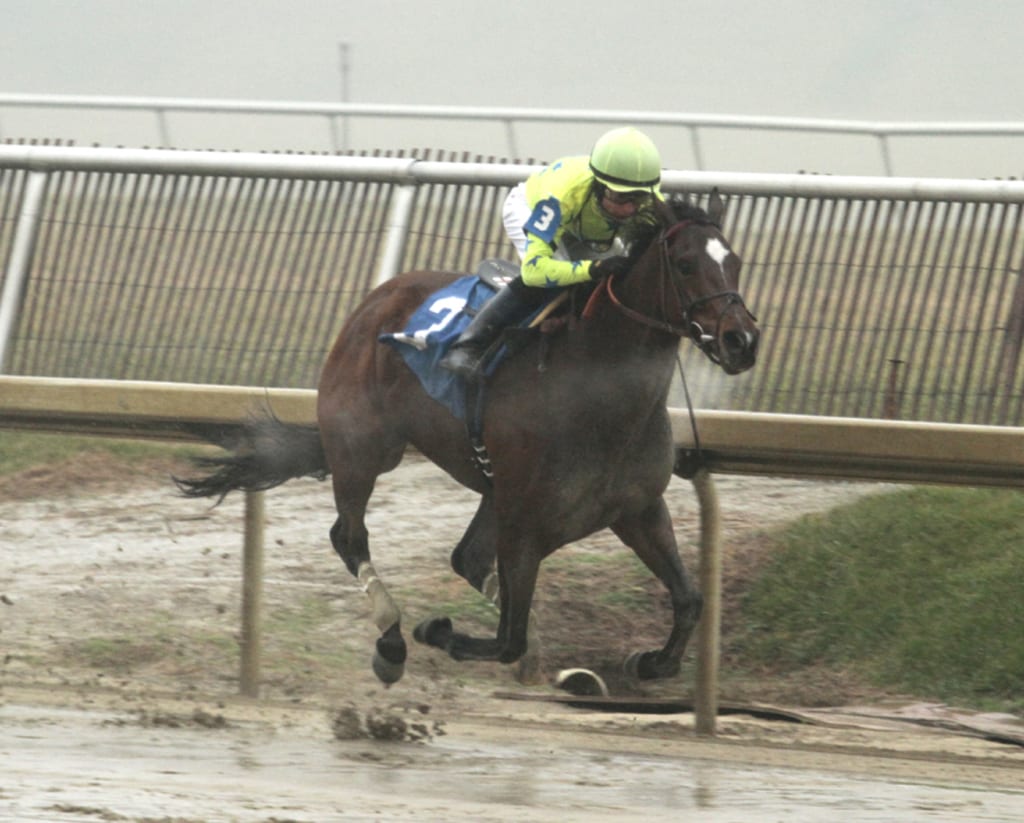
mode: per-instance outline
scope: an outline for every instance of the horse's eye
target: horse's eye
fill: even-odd
[[[691,275],[695,272],[693,261],[689,259],[676,258],[673,262],[679,273],[685,276]]]

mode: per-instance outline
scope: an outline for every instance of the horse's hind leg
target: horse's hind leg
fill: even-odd
[[[482,496],[477,510],[467,530],[452,553],[451,563],[453,570],[489,599],[500,609],[500,587],[495,561],[497,528],[492,495],[488,493]],[[537,632],[535,614],[531,611],[528,628],[527,651],[520,660],[516,677],[519,682],[525,684],[535,684],[543,681],[539,636]]]
[[[334,471],[333,476],[335,500],[338,516],[330,532],[332,545],[348,569],[359,581],[371,602],[372,618],[382,635],[377,640],[372,666],[377,677],[385,684],[395,683],[403,676],[407,650],[400,628],[401,613],[372,565],[364,518],[366,508],[377,474],[355,474],[350,471]]]
[[[626,662],[627,673],[646,679],[674,676],[678,671],[690,636],[699,619],[702,607],[702,598],[681,563],[669,512],[663,498],[658,498],[657,502],[637,515],[622,518],[611,527],[618,537],[636,553],[649,569],[659,578],[669,591],[673,613],[673,626],[666,644],[659,650],[635,653]]]

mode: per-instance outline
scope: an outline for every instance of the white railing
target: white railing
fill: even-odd
[[[668,192],[707,193],[714,187],[733,197],[731,234],[757,264],[748,283],[772,310],[776,355],[808,345],[834,348],[829,329],[841,319],[847,346],[872,345],[864,366],[851,378],[833,360],[805,374],[803,386],[827,393],[869,389],[854,406],[828,405],[828,413],[869,416],[880,412],[883,369],[898,394],[894,363],[915,362],[901,371],[902,384],[914,387],[914,397],[935,397],[935,389],[962,397],[988,397],[989,410],[969,422],[1015,423],[1020,419],[1018,381],[1024,284],[1021,280],[1020,212],[1024,199],[1024,181],[665,171],[662,186]],[[40,227],[64,225],[57,211],[64,172],[269,180],[388,183],[389,206],[381,217],[374,254],[358,271],[367,283],[389,279],[407,262],[418,231],[428,231],[416,211],[417,193],[423,186],[510,186],[537,166],[391,158],[10,145],[0,147],[0,171],[11,184],[1,189],[7,221],[0,236],[4,269],[0,274],[0,371],[13,371],[16,334],[35,264],[70,236]],[[964,266],[972,272],[967,293],[985,296],[974,305],[959,299],[926,314],[927,324],[915,326],[913,336],[884,345],[868,326],[848,324],[848,317],[884,317],[902,327],[919,285],[910,276],[923,267],[935,272],[932,285],[938,295],[962,292]],[[787,298],[789,287],[811,291],[825,286],[821,275],[860,265],[865,254],[871,283],[884,276],[885,289],[842,291],[851,279],[840,273],[832,312],[809,322],[805,314],[819,311],[811,304]],[[1003,347],[994,360],[979,347],[968,370],[965,356],[955,372],[927,370],[926,331],[948,340],[961,332]],[[70,373],[65,376],[118,377],[203,382],[201,369],[186,373]],[[917,237],[971,244],[944,261]],[[769,375],[745,383],[748,399],[771,391]],[[762,410],[817,413],[824,408],[772,402]],[[951,412],[930,402],[923,419],[954,419]],[[190,244],[212,227],[201,216]],[[473,217],[486,222],[494,218],[486,209]],[[131,242],[150,243],[152,232],[140,235]],[[172,300],[153,310],[167,312],[178,303]],[[246,382],[252,378],[231,376],[218,382]],[[94,229],[84,220],[82,237],[91,237]],[[936,204],[936,209],[914,209],[914,203]],[[230,291],[235,279],[217,281]],[[324,262],[318,258],[301,263],[313,267]],[[283,226],[279,215],[266,225]],[[281,379],[260,377],[259,384]],[[207,264],[202,254],[194,264]]]
[[[691,452],[700,448],[702,465],[714,473],[754,474],[866,480],[884,482],[922,482],[1024,489],[1024,428],[709,410],[696,410],[694,423],[684,409],[671,409],[673,436],[678,448]],[[0,428],[195,441],[200,428],[239,425],[261,407],[269,408],[276,418],[288,423],[315,424],[315,390],[169,383],[165,382],[0,376]]]
[[[528,123],[553,124],[621,124],[676,127],[688,131],[695,169],[704,171],[706,164],[701,132],[708,129],[866,137],[876,141],[885,175],[895,174],[891,148],[892,138],[929,137],[1024,137],[1024,121],[934,122],[877,121],[629,110],[590,110],[349,103],[115,96],[91,96],[0,93],[0,109],[54,109],[97,110],[150,113],[155,119],[159,145],[167,147],[175,145],[168,114],[173,113],[255,115],[322,118],[328,127],[330,147],[336,152],[349,150],[346,124],[352,119],[480,122],[500,124],[505,132],[506,149],[510,158],[521,157],[522,144],[516,126]],[[0,119],[0,138],[17,135],[5,135]]]
[[[269,154],[254,152],[227,152],[16,145],[0,145],[0,168],[17,168],[48,172],[58,171],[131,172],[155,174],[204,174],[209,175],[362,180],[414,185],[424,183],[513,185],[541,166],[524,164],[465,163],[404,158]],[[704,193],[717,186],[723,193],[804,197],[850,196],[888,199],[982,201],[1012,203],[1024,201],[1024,180],[967,180],[956,178],[869,177],[854,175],[825,175],[666,170],[662,172],[662,188],[668,192]]]
[[[48,175],[60,171],[124,172],[360,180],[390,182],[411,190],[423,183],[470,183],[480,185],[515,185],[537,166],[510,164],[458,163],[397,158],[265,154],[252,152],[219,152],[11,145],[0,147],[0,168],[30,170],[0,295],[0,371],[17,318],[18,306],[29,267]],[[850,176],[666,171],[662,177],[665,191],[705,192],[716,186],[724,193],[800,197],[855,197],[972,202],[1024,203],[1024,181],[977,181],[934,178],[874,178]],[[396,274],[407,234],[407,218],[412,206],[412,197],[398,197],[387,222],[391,232],[378,268],[378,283]]]

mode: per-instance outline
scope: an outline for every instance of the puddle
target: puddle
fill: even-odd
[[[9,705],[0,707],[0,820],[9,821],[83,822],[96,820],[241,822],[359,820],[549,821],[649,819],[670,812],[690,821],[886,821],[1019,821],[1024,815],[1024,792],[1005,789],[851,777],[825,771],[571,748],[526,729],[520,742],[488,743],[456,734],[420,744],[333,740],[327,723],[270,728],[260,725],[219,728],[141,727],[131,715]]]

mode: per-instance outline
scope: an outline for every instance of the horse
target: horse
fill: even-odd
[[[184,495],[223,497],[233,490],[266,490],[298,476],[331,476],[337,517],[329,533],[332,547],[369,596],[378,633],[371,668],[388,686],[403,677],[407,653],[400,611],[373,566],[364,517],[377,476],[396,468],[410,445],[480,497],[478,509],[450,558],[452,569],[481,593],[491,586],[496,567],[499,619],[495,637],[476,637],[457,631],[448,616],[431,617],[415,627],[413,638],[461,661],[516,662],[526,652],[528,621],[541,562],[559,548],[609,527],[669,590],[672,612],[672,630],[661,649],[635,651],[627,660],[627,673],[643,680],[675,676],[702,609],[702,597],[682,564],[663,494],[673,474],[675,452],[666,404],[681,339],[688,338],[728,375],[737,374],[754,366],[760,332],[738,289],[741,262],[721,230],[723,199],[714,191],[706,211],[683,197],[656,201],[656,220],[632,243],[631,264],[625,275],[600,281],[585,305],[555,332],[528,339],[487,378],[478,444],[471,441],[466,424],[429,395],[395,349],[377,341],[381,335],[402,329],[413,311],[460,274],[434,271],[408,271],[375,288],[351,314],[326,357],[317,389],[317,426],[285,423],[271,417],[246,423],[227,454],[199,459],[207,471],[201,476],[176,480]],[[490,472],[481,471],[480,448],[490,461]]]

